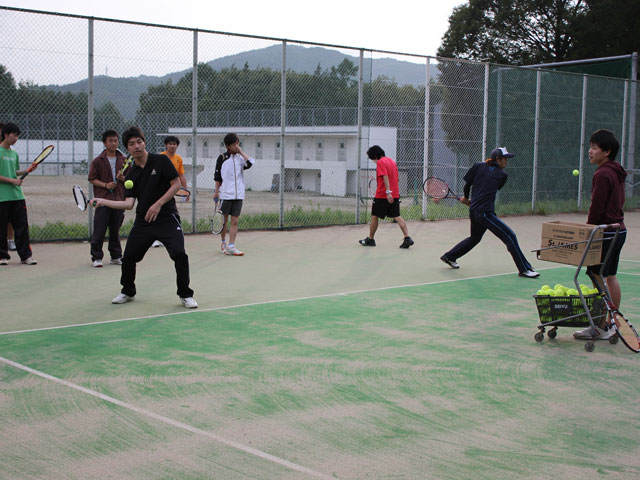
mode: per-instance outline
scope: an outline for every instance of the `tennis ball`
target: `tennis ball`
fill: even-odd
[[[572,173],[574,177],[575,176],[579,176],[580,172],[578,171],[580,170],[574,169]]]
[[[132,180],[126,180],[124,183],[124,185],[126,189],[132,189],[134,184]]]
[[[578,296],[579,294],[577,290],[575,289],[568,289],[566,293],[570,296]]]
[[[537,295],[540,296],[544,296],[548,295],[548,290],[541,289],[537,291]]]

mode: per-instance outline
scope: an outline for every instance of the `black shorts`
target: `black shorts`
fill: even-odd
[[[235,199],[233,200],[222,200],[220,208],[221,212],[225,215],[230,215],[235,217],[239,217],[242,209],[243,200],[239,199]]]
[[[600,276],[605,277],[617,275],[617,270],[621,251],[626,239],[626,230],[622,231],[621,230],[615,243],[611,247],[611,242],[616,232],[605,231],[603,234],[603,246],[602,250],[601,261],[604,261],[608,248],[612,249],[607,265],[604,266],[603,272]],[[600,274],[601,264],[590,266],[589,265],[588,270],[596,274]]]
[[[371,214],[383,220],[386,217],[394,218],[400,216],[400,199],[394,199],[394,203],[389,203],[388,199],[382,198],[374,198],[373,200]]]

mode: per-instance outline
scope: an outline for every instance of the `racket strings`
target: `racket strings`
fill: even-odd
[[[435,198],[445,198],[449,192],[449,188],[447,184],[443,181],[439,179],[435,178],[429,178],[425,183],[425,193],[429,196]]]
[[[637,332],[635,330],[622,315],[616,312],[614,315],[614,319],[617,330],[620,337],[629,348],[637,352],[640,352],[640,341],[638,338]]]

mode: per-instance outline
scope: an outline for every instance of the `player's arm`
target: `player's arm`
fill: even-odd
[[[172,199],[180,188],[180,181],[178,175],[170,180],[170,186],[163,196],[158,199],[147,211],[145,215],[145,220],[148,222],[153,222],[157,217],[163,205]]]
[[[382,175],[383,182],[385,186],[385,189],[386,197],[389,203],[393,203],[395,201],[394,200],[391,189],[388,175]]]
[[[219,198],[219,189],[223,181],[221,173],[222,165],[224,161],[224,156],[220,155],[217,160],[215,169],[214,173],[215,189],[213,195],[213,200]]]
[[[245,161],[244,169],[250,169],[253,164],[253,160],[241,150],[242,149],[238,146],[236,153],[240,154]]]
[[[19,177],[22,173],[22,172],[17,171],[16,174],[18,175],[18,178],[12,178],[8,177],[0,176],[0,183],[7,183],[12,184],[18,186],[20,186],[23,182]]]
[[[96,198],[92,199],[89,203],[96,208],[101,206],[105,206],[110,208],[122,210],[131,210],[135,203],[135,197],[128,197],[123,200],[119,201],[113,200],[109,200],[101,198]]]

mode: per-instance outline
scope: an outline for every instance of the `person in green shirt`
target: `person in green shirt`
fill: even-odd
[[[14,230],[14,237],[18,254],[22,264],[31,265],[38,264],[33,258],[29,240],[29,230],[26,204],[21,186],[23,181],[18,177],[25,172],[19,170],[19,155],[11,148],[18,140],[21,131],[18,126],[12,123],[6,123],[0,131],[0,265],[7,265],[10,258],[7,237],[7,226],[10,222]]]

